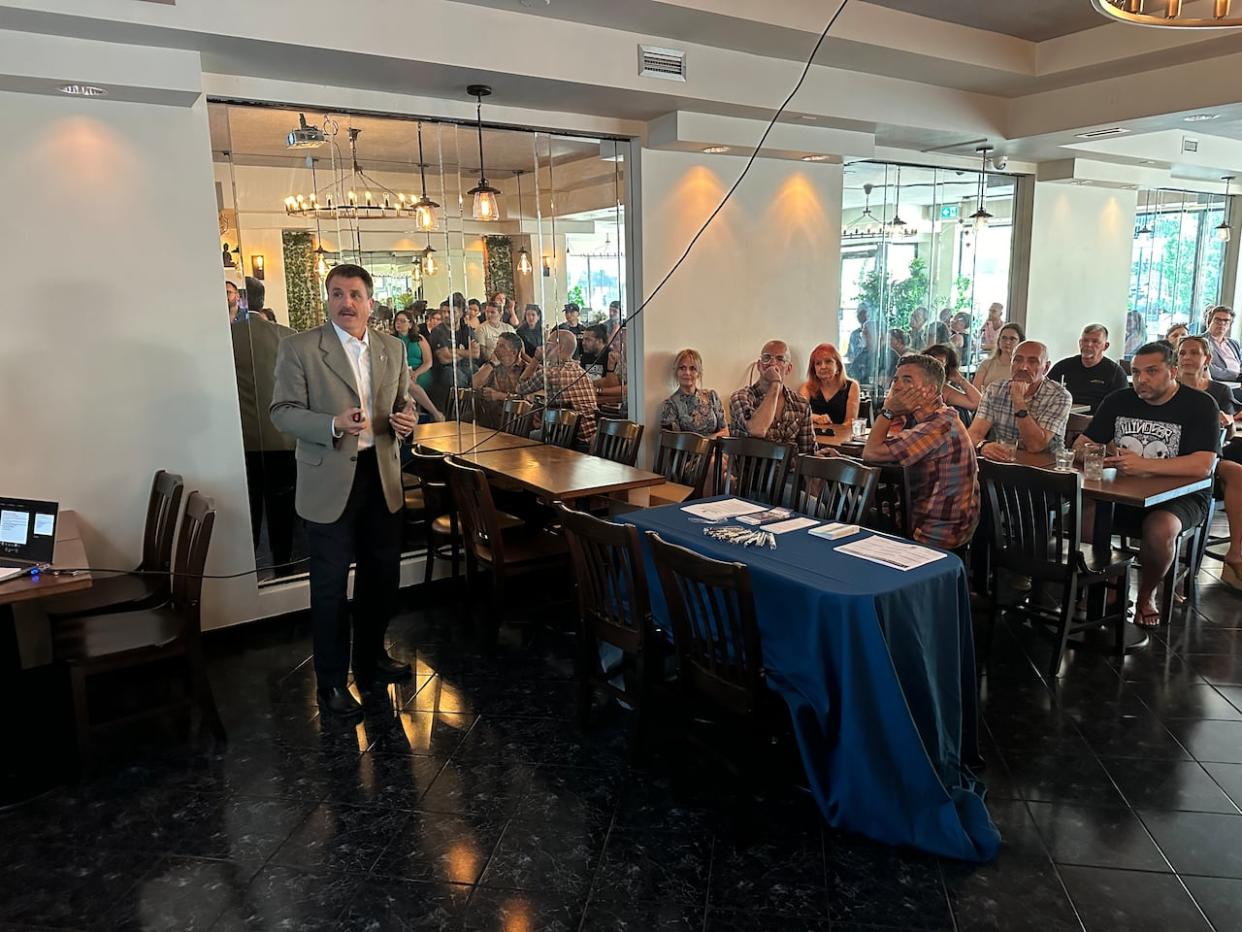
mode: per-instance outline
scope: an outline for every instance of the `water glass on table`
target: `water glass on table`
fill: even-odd
[[[1059,471],[1069,471],[1073,469],[1074,457],[1074,452],[1072,448],[1063,446],[1055,450],[1055,468]]]
[[[1099,481],[1103,479],[1103,474],[1106,451],[1105,445],[1091,443],[1084,445],[1083,450],[1084,474],[1086,479],[1092,481]]]
[[[866,419],[856,418],[851,421],[851,438],[855,440],[866,440],[868,432]]]

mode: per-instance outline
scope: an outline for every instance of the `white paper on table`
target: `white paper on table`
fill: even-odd
[[[799,517],[776,523],[764,525],[761,529],[775,534],[782,534],[814,526],[820,523],[817,520],[805,517]]]
[[[727,499],[722,501],[697,504],[683,507],[681,510],[697,517],[709,520],[718,520],[730,518],[745,514],[750,514],[766,510],[769,506],[752,504],[738,499]]]
[[[21,511],[0,510],[0,543],[15,545],[23,545],[27,543],[29,522],[29,514]]]
[[[835,548],[837,552],[841,552],[897,569],[906,571],[923,566],[943,558],[946,554],[914,544],[907,543],[876,535],[872,535],[863,539],[843,544]]]
[[[29,568],[10,568],[0,567],[0,582],[8,580],[12,578],[21,576],[29,572]]]

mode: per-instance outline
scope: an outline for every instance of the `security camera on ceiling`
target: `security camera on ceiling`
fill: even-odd
[[[1008,157],[1004,155],[994,155],[990,158],[990,162],[994,170],[999,171],[1003,171],[1007,168],[1008,162]]]

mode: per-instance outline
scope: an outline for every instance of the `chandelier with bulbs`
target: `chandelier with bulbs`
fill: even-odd
[[[1225,28],[1242,26],[1242,3],[1235,4],[1232,0],[1091,0],[1093,7],[1103,15],[1115,21],[1144,26],[1160,28]]]
[[[349,128],[352,169],[351,174],[339,188],[334,182],[322,189],[314,189],[308,194],[298,193],[285,198],[285,207],[287,215],[335,220],[389,219],[407,217],[420,218],[420,209],[425,199],[393,191],[366,173],[358,160],[357,144],[361,129]]]

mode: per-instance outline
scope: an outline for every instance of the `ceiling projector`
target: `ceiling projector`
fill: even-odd
[[[326,142],[326,137],[322,130],[315,126],[308,125],[304,114],[299,114],[299,126],[288,133],[287,138],[287,148],[293,149],[318,148]]]

